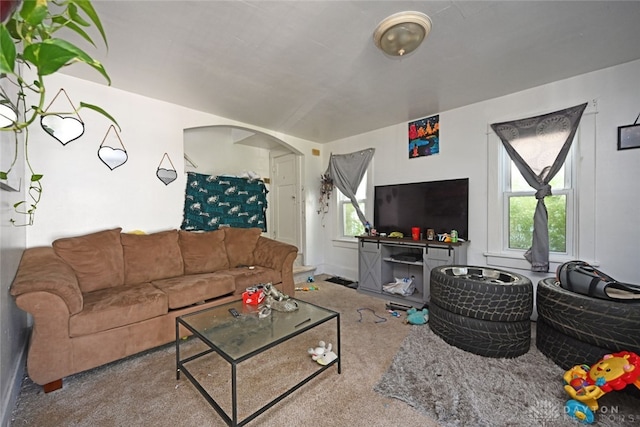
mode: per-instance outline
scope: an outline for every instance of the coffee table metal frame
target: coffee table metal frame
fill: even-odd
[[[299,305],[305,305],[312,310],[316,310],[320,315],[318,319],[309,320],[305,319],[291,326],[291,331],[279,338],[241,353],[233,355],[224,350],[225,342],[216,342],[215,337],[206,335],[200,330],[189,323],[189,318],[195,316],[202,316],[208,312],[213,316],[227,316],[226,325],[237,320],[227,311],[231,308],[235,308],[240,312],[244,311],[242,301],[237,301],[177,317],[176,322],[176,378],[180,381],[180,373],[184,374],[207,401],[216,411],[228,425],[233,427],[245,425],[332,366],[337,365],[338,374],[341,374],[340,340],[340,313],[304,301],[296,300]],[[323,366],[318,364],[319,368],[289,389],[266,404],[242,420],[238,420],[237,379],[237,368],[239,364],[267,350],[331,320],[336,319],[337,342],[334,351],[338,357],[330,363]],[[200,384],[188,369],[185,364],[200,358],[213,352],[217,353],[231,365],[231,399],[232,413],[230,417],[226,412]],[[180,324],[206,345],[208,349],[184,359],[180,360],[180,344],[182,340],[180,334]],[[272,316],[282,316],[286,314],[272,311]]]

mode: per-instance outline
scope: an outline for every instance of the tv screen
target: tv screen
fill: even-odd
[[[389,233],[393,231],[401,231],[405,236],[411,236],[411,227],[420,227],[426,239],[426,229],[434,229],[435,233],[448,233],[455,229],[461,239],[468,240],[468,178],[379,186],[375,186],[374,226],[379,233]]]

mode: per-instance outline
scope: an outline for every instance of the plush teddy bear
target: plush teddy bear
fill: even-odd
[[[405,323],[416,325],[420,325],[424,324],[428,322],[428,310],[424,307],[420,312],[416,308],[412,308],[407,311],[407,317]]]
[[[328,345],[323,341],[319,341],[319,346],[315,348],[309,348],[307,352],[311,355],[312,359],[321,365],[326,365],[337,359],[337,355],[332,351],[332,345],[330,342]]]

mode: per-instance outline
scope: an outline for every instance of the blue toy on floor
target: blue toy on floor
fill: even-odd
[[[407,317],[405,323],[416,325],[420,325],[428,323],[428,310],[424,307],[420,312],[416,308],[412,308],[407,311]]]

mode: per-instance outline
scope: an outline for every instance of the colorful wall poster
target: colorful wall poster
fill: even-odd
[[[435,115],[430,117],[410,122],[408,126],[409,158],[415,158],[424,156],[428,156],[439,153],[439,115]]]

